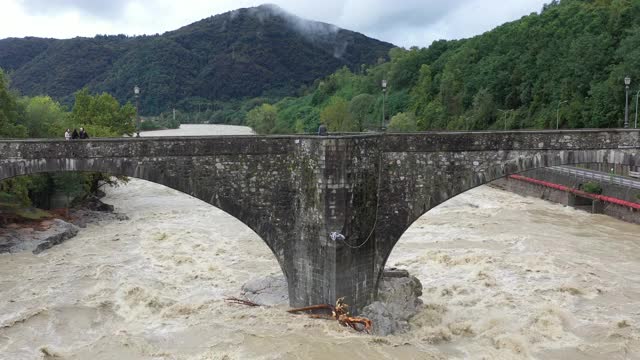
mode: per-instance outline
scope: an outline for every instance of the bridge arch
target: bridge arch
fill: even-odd
[[[378,254],[382,254],[380,265],[376,267],[376,292],[382,277],[383,271],[395,247],[408,229],[430,210],[466,192],[510,175],[519,174],[532,170],[554,166],[595,164],[620,165],[631,167],[640,166],[640,149],[635,148],[608,149],[556,150],[477,152],[467,154],[466,159],[472,166],[461,166],[455,162],[444,161],[445,165],[439,168],[443,179],[433,182],[413,182],[400,187],[401,193],[397,192],[398,178],[430,179],[429,174],[435,169],[428,166],[424,167],[419,164],[437,164],[436,160],[448,159],[452,154],[435,153],[403,154],[399,160],[399,154],[387,154],[385,173],[396,175],[387,178],[382,187],[382,193],[397,197],[403,197],[407,200],[403,209],[393,208],[393,214],[387,210],[384,217],[393,218],[393,226],[384,226],[384,235],[394,234],[381,242],[385,248]],[[399,176],[398,167],[412,168],[413,174]],[[401,165],[405,161],[412,165],[408,166]]]
[[[15,177],[17,177],[47,173],[77,172],[81,173],[98,172],[114,176],[126,176],[131,178],[143,180],[170,188],[184,194],[202,201],[223,212],[239,221],[249,228],[261,238],[275,256],[276,253],[269,243],[257,232],[263,229],[256,227],[256,222],[241,212],[236,211],[241,207],[231,202],[225,202],[221,204],[222,207],[216,203],[212,203],[211,199],[201,195],[206,192],[196,187],[191,188],[188,182],[181,181],[181,179],[173,177],[166,177],[154,170],[152,166],[129,164],[126,162],[119,162],[119,170],[115,170],[106,162],[100,162],[96,164],[90,164],[86,165],[72,159],[68,161],[40,163],[38,169],[22,167],[17,171]],[[280,259],[276,257],[283,272],[286,275]],[[0,181],[11,179],[11,178],[0,178]],[[125,169],[135,169],[135,171],[128,171]]]
[[[119,140],[96,139],[89,142],[27,141],[19,144],[10,142],[4,147],[6,160],[0,154],[0,180],[42,173],[81,172],[99,172],[115,176],[126,176],[162,185],[193,197],[211,205],[236,219],[249,228],[262,239],[276,259],[289,284],[292,277],[286,263],[287,252],[281,244],[286,241],[286,229],[279,224],[282,214],[273,210],[273,198],[277,198],[282,204],[290,204],[292,191],[287,190],[289,183],[274,178],[290,165],[285,152],[278,149],[277,155],[269,148],[263,153],[243,150],[240,154],[221,151],[213,155],[193,156],[194,149],[180,148],[176,152],[153,157],[137,157],[133,148],[146,144],[134,141],[124,143]],[[257,167],[269,175],[258,177]],[[165,144],[175,149],[176,145],[174,140]],[[152,149],[145,150],[152,153]]]

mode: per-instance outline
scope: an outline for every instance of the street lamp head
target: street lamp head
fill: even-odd
[[[140,88],[136,85],[134,88],[134,94],[137,95],[140,93]]]
[[[382,80],[382,88],[385,89],[387,88],[387,80]]]
[[[631,79],[628,75],[626,78],[625,76],[624,82],[626,86],[629,86],[631,83]]]

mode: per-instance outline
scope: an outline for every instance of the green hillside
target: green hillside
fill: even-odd
[[[28,37],[26,38],[11,38],[0,40],[0,63],[5,71],[13,71],[21,67],[29,62],[38,55],[44,52],[52,43],[57,41],[53,39],[46,39],[40,38]]]
[[[640,0],[563,0],[550,3],[539,13],[532,14],[470,39],[455,41],[437,41],[426,48],[392,49],[390,61],[367,69],[359,74],[343,69],[326,78],[304,96],[286,99],[255,110],[246,117],[248,122],[265,133],[314,131],[320,121],[327,123],[332,131],[355,131],[380,127],[382,116],[382,102],[381,79],[389,80],[386,113],[392,130],[417,130],[446,129],[463,130],[486,129],[556,128],[556,120],[560,128],[576,128],[619,127],[623,126],[625,97],[624,76],[630,76],[632,80],[630,105],[632,127],[635,114],[635,96],[640,84]]]
[[[133,99],[132,89],[137,83],[143,91],[140,98],[141,114],[154,115],[174,107],[187,109],[195,103],[204,103],[265,95],[276,96],[291,95],[301,87],[329,74],[343,66],[355,69],[366,63],[371,64],[385,57],[392,45],[326,24],[304,20],[291,15],[274,6],[264,5],[256,8],[242,9],[208,18],[174,31],[154,36],[127,37],[122,35],[58,40],[33,38],[0,40],[0,67],[9,72],[13,87],[30,96],[45,94],[70,104],[75,91],[87,86],[92,92],[108,92],[122,102]]]

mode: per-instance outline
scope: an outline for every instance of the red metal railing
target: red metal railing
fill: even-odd
[[[519,175],[509,175],[508,177],[511,179],[522,181],[547,187],[554,189],[571,193],[576,195],[601,201],[614,204],[631,208],[636,210],[640,210],[640,204],[623,200],[618,198],[594,194],[588,193],[580,190],[557,184],[541,180],[534,179]]]

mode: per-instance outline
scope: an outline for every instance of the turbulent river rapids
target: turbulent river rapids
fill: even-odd
[[[116,211],[127,215],[129,220],[91,224],[74,238],[36,256],[29,252],[0,255],[0,359],[337,359],[640,359],[640,226],[483,186],[457,197],[430,211],[411,227],[398,244],[387,265],[410,270],[424,285],[423,310],[413,319],[411,333],[396,336],[378,337],[355,333],[333,321],[317,320],[285,313],[286,307],[252,308],[226,304],[224,298],[239,295],[242,284],[255,278],[281,272],[267,246],[247,226],[212,206],[160,185],[134,179],[128,185],[109,189],[104,202],[115,205]],[[193,125],[166,132],[156,132],[152,135],[249,134],[249,128]]]

